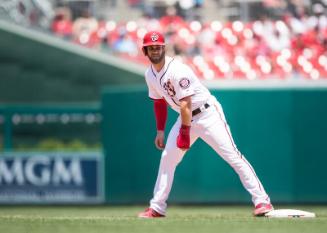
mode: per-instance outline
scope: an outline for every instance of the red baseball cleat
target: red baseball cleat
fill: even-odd
[[[254,215],[257,216],[263,216],[267,213],[275,209],[273,208],[272,204],[268,203],[261,203],[257,205],[256,204],[254,211]]]
[[[143,212],[139,213],[138,216],[140,218],[153,218],[164,217],[166,216],[159,213],[153,209],[152,208],[148,208]]]

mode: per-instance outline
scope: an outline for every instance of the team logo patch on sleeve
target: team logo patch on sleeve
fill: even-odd
[[[182,78],[179,82],[180,87],[184,89],[188,88],[190,85],[190,80],[187,78]]]

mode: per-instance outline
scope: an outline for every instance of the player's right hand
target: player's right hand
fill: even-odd
[[[164,141],[165,138],[164,131],[158,130],[157,133],[155,140],[155,144],[157,148],[157,149],[162,150],[163,150],[165,146]]]

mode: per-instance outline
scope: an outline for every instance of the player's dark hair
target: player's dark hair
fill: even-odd
[[[144,51],[144,55],[147,56],[148,55],[147,46],[145,46],[143,47]]]

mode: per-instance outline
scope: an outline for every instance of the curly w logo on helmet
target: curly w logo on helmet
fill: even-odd
[[[152,34],[151,37],[151,39],[153,42],[158,40],[159,38],[158,34]]]

